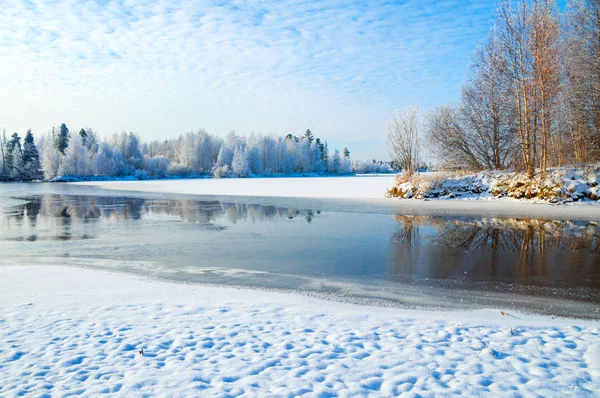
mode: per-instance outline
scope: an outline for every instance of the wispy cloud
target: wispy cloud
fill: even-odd
[[[138,131],[150,139],[201,127],[217,132],[230,130],[288,133],[309,127],[321,134],[341,141],[345,134],[353,141],[383,140],[385,121],[393,109],[408,103],[419,103],[430,106],[453,97],[464,77],[468,60],[474,45],[483,39],[492,22],[494,2],[453,0],[361,1],[328,0],[324,1],[152,1],[0,0],[0,124],[13,129],[45,128],[62,121],[91,125],[107,134],[122,128]]]

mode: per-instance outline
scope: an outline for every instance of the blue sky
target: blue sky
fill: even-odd
[[[495,1],[439,0],[373,1],[195,1],[74,1],[0,0],[0,127],[23,133],[29,127],[37,134],[63,122],[73,129],[89,125],[105,136],[122,130],[138,132],[146,140],[176,136],[183,132],[203,128],[212,133],[224,135],[232,129],[243,135],[251,132],[300,134],[307,128],[330,142],[330,147],[348,145],[354,158],[387,158],[384,129],[394,110],[413,103],[426,108],[455,99],[468,71],[469,58],[477,44],[483,41],[493,22]]]

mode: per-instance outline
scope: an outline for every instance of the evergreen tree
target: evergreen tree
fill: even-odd
[[[39,152],[37,147],[31,130],[28,130],[24,139],[22,156],[23,166],[24,170],[23,171],[25,179],[37,179],[41,178],[41,170],[40,157]]]
[[[6,158],[7,158],[6,162],[9,173],[13,171],[14,164],[16,152],[21,153],[21,144],[19,135],[15,131],[11,137],[7,144],[7,154]]]
[[[1,158],[0,159],[1,163],[0,168],[0,178],[7,178],[8,176],[8,170],[6,162],[6,149],[7,145],[6,136],[6,131],[4,128],[3,133],[1,138],[0,136],[0,154]]]
[[[11,137],[7,144],[7,149],[6,162],[8,173],[14,178],[19,178],[22,171],[21,159],[22,155],[21,144],[19,135],[15,131]]]
[[[343,151],[344,158],[349,158],[350,156],[350,152],[346,146]]]
[[[67,150],[69,144],[70,134],[69,130],[65,124],[64,123],[60,126],[58,134],[55,135],[56,142],[55,144],[57,149],[60,153],[64,155],[65,153],[66,148]]]
[[[312,143],[314,139],[314,136],[310,129],[307,129],[304,135],[304,138],[308,140],[309,144],[313,144]]]
[[[232,170],[235,175],[239,177],[248,177],[250,173],[248,162],[248,158],[245,150],[239,142],[235,147],[234,152],[232,163]]]
[[[87,139],[87,135],[88,135],[85,129],[82,128],[79,132],[80,137],[81,136],[83,144],[87,149],[87,145],[86,143]]]

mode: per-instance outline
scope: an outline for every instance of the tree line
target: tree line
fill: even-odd
[[[174,139],[143,142],[137,134],[122,132],[102,141],[93,129],[84,128],[72,133],[64,123],[40,137],[36,145],[32,131],[28,130],[22,144],[18,132],[7,138],[5,130],[0,140],[0,179],[25,180],[53,179],[57,177],[74,176],[78,177],[93,176],[120,177],[133,176],[140,179],[173,176],[211,175],[218,178],[227,177],[248,177],[254,175],[281,175],[301,173],[330,174],[347,174],[353,172],[391,172],[389,164],[384,162],[351,161],[349,149],[329,151],[328,144],[308,130],[301,136],[288,135],[284,137],[271,135],[253,134],[247,137],[229,133],[224,139],[203,130],[183,134]]]
[[[469,74],[456,103],[441,105],[426,113],[424,120],[418,121],[421,116],[419,108],[409,108],[397,113],[388,130],[392,157],[400,162],[409,170],[413,170],[421,152],[423,142],[427,142],[445,168],[475,170],[508,168],[525,171],[531,177],[538,169],[543,175],[548,167],[566,164],[596,162],[600,160],[600,0],[571,0],[562,13],[551,0],[504,0],[497,8],[495,22],[484,43],[477,48],[472,58]],[[423,137],[418,130],[420,126],[424,127]]]

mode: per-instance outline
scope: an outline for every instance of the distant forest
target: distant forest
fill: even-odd
[[[351,161],[349,149],[329,151],[327,142],[315,137],[309,129],[300,137],[289,134],[284,137],[270,135],[252,134],[248,137],[239,136],[232,132],[225,139],[202,131],[180,135],[178,138],[144,143],[135,133],[114,134],[110,139],[100,140],[97,134],[89,128],[71,132],[64,123],[40,137],[37,144],[31,130],[27,131],[22,143],[19,134],[15,132],[8,138],[5,131],[0,139],[0,180],[28,181],[32,180],[96,176],[107,177],[164,178],[170,176],[186,177],[190,176],[211,175],[218,178],[301,174],[334,175],[357,173],[392,172],[390,164],[380,161]]]

